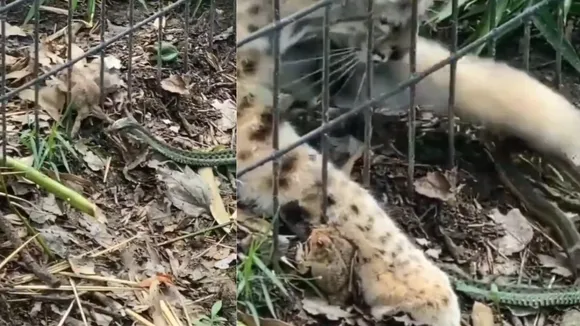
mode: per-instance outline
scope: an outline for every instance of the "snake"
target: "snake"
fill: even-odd
[[[156,152],[175,162],[195,167],[208,167],[228,165],[235,165],[236,161],[235,151],[229,149],[209,152],[203,151],[190,151],[181,149],[171,146],[164,142],[159,140],[148,130],[140,124],[134,118],[128,117],[115,120],[107,130],[111,132],[126,132],[136,137],[144,142]]]

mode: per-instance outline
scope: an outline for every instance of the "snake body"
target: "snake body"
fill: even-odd
[[[212,152],[196,151],[189,151],[176,148],[165,143],[159,140],[148,131],[145,127],[141,126],[138,122],[131,118],[121,118],[113,123],[108,129],[110,131],[124,131],[142,140],[155,151],[172,160],[179,163],[197,167],[206,167],[228,165],[235,165],[236,161],[235,152],[231,149]]]

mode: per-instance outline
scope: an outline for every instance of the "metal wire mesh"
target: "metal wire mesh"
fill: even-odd
[[[278,212],[278,188],[277,177],[279,173],[278,159],[295,148],[321,135],[321,151],[323,159],[322,173],[323,191],[326,193],[328,152],[327,132],[364,111],[365,118],[363,180],[365,186],[369,185],[371,120],[372,107],[408,88],[410,89],[410,103],[408,113],[408,168],[407,179],[410,191],[412,190],[415,162],[415,85],[427,76],[449,64],[451,76],[449,86],[448,113],[449,128],[448,151],[449,168],[455,166],[455,128],[454,119],[456,72],[456,61],[460,58],[483,45],[487,45],[489,56],[495,57],[496,38],[524,24],[524,69],[529,70],[529,59],[531,30],[530,17],[546,5],[555,0],[543,0],[533,4],[530,0],[522,12],[499,26],[494,17],[489,18],[490,32],[462,48],[458,50],[458,0],[452,0],[452,22],[450,51],[452,55],[420,73],[416,73],[416,51],[417,33],[411,33],[410,64],[411,78],[399,84],[393,89],[380,94],[372,94],[372,72],[371,65],[367,65],[367,92],[369,100],[328,122],[329,62],[328,25],[323,26],[323,59],[322,122],[321,126],[305,134],[297,141],[280,149],[277,132],[279,123],[278,102],[274,101],[274,118],[273,125],[274,153],[237,172],[239,177],[268,162],[273,160],[274,185],[273,190],[274,212]],[[289,16],[279,19],[279,0],[274,0],[275,22],[238,42],[238,48],[271,32],[274,36],[273,52],[276,57],[274,71],[274,99],[280,93],[278,77],[280,64],[278,39],[280,30],[291,23],[301,20],[322,7],[326,8],[323,21],[327,25],[330,6],[334,4],[335,0],[323,0]],[[556,84],[561,84],[561,46],[557,49],[556,62]],[[558,17],[560,43],[563,38],[563,8],[565,2],[561,1]],[[369,62],[371,61],[372,35],[372,24],[369,17],[368,46]],[[412,21],[416,29],[418,28],[417,1],[414,0],[412,10]],[[496,0],[489,0],[489,6],[496,8]],[[368,0],[368,8],[372,11],[372,0]],[[323,202],[327,196],[323,194]],[[275,224],[274,231],[278,230]]]
[[[24,91],[32,87],[34,91],[34,102],[31,108],[34,116],[34,132],[37,138],[35,143],[39,145],[38,137],[39,115],[39,89],[49,78],[66,69],[67,75],[67,90],[65,107],[69,107],[71,99],[71,76],[75,63],[98,54],[100,62],[100,72],[99,81],[100,91],[99,104],[102,110],[105,104],[105,59],[108,47],[119,42],[127,42],[128,57],[126,61],[127,103],[127,111],[131,109],[133,89],[133,80],[134,42],[135,32],[158,19],[159,23],[157,39],[158,43],[157,68],[157,83],[161,84],[162,72],[161,48],[164,37],[164,30],[162,22],[168,13],[172,11],[181,17],[184,33],[183,47],[179,50],[183,59],[183,71],[187,71],[189,64],[188,55],[190,48],[190,7],[193,1],[179,0],[165,6],[163,1],[159,0],[160,10],[139,22],[135,23],[134,13],[136,4],[134,0],[129,0],[128,21],[128,27],[112,37],[106,39],[107,23],[107,1],[102,1],[98,10],[99,34],[99,45],[89,49],[82,55],[73,57],[72,46],[74,42],[73,25],[73,18],[74,14],[73,1],[68,1],[68,15],[66,21],[65,37],[67,45],[66,63],[55,67],[49,71],[41,74],[39,62],[39,53],[41,44],[39,23],[42,13],[41,0],[19,0],[6,4],[6,0],[0,0],[0,55],[1,59],[0,74],[1,131],[0,136],[2,165],[5,165],[5,159],[7,155],[7,106],[10,101]],[[21,12],[30,8],[34,14],[32,18],[34,26],[32,53],[28,54],[32,62],[33,72],[30,78],[19,85],[12,85],[6,76],[9,72],[6,59],[11,50],[7,46],[8,37],[7,32],[7,18],[12,11]],[[209,14],[212,20],[210,31],[210,47],[213,47],[214,21],[215,14]],[[214,0],[211,0],[211,9],[216,10]],[[202,2],[198,1],[196,10]]]

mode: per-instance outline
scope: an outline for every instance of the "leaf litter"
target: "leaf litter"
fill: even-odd
[[[93,56],[81,60],[73,66],[70,78],[66,69],[39,86],[40,138],[48,137],[55,123],[66,121],[68,140],[80,160],[63,159],[70,171],[58,164],[58,174],[48,163],[46,173],[89,197],[105,212],[96,219],[76,211],[50,194],[40,192],[25,179],[15,176],[8,179],[7,188],[16,198],[13,203],[22,209],[17,216],[8,209],[0,211],[15,229],[15,234],[24,241],[31,237],[19,214],[38,232],[45,246],[51,250],[52,259],[37,245],[28,244],[26,248],[51,274],[62,280],[69,290],[54,292],[49,290],[15,258],[2,269],[2,287],[16,287],[3,294],[30,304],[11,305],[9,318],[0,307],[0,324],[7,320],[20,324],[26,324],[30,314],[42,313],[47,322],[55,325],[65,316],[67,324],[83,324],[83,318],[76,307],[67,312],[67,305],[75,298],[69,280],[73,280],[87,319],[97,325],[114,325],[121,321],[148,320],[156,325],[191,324],[203,316],[209,316],[216,301],[224,302],[217,314],[226,318],[226,325],[233,325],[235,318],[235,286],[232,266],[235,259],[235,238],[229,235],[230,227],[220,227],[216,221],[230,222],[235,206],[235,191],[228,176],[216,171],[173,170],[174,165],[166,163],[151,164],[155,159],[147,159],[126,172],[134,182],[126,178],[121,169],[134,147],[125,152],[101,132],[111,121],[120,117],[128,106],[127,75],[128,49],[122,40],[106,49],[104,87],[100,86],[100,58]],[[189,30],[189,75],[182,72],[184,31],[181,20],[169,17],[163,21],[165,41],[178,51],[174,62],[164,65],[161,80],[157,82],[157,68],[147,52],[157,41],[157,32],[152,24],[134,33],[132,114],[137,114],[149,130],[172,145],[188,149],[204,149],[232,144],[231,126],[231,112],[211,104],[235,101],[233,57],[229,56],[235,40],[222,31],[224,37],[214,42],[214,53],[208,50],[208,14],[203,14]],[[17,87],[33,78],[34,51],[28,28],[19,28],[20,20],[9,20],[6,68],[9,87]],[[40,71],[44,73],[66,62],[66,17],[49,8],[44,8],[41,14],[51,18],[41,22]],[[21,132],[31,129],[34,89],[27,89],[8,103],[7,138],[9,155],[23,157],[32,165],[34,155],[20,141]],[[90,48],[99,44],[98,28],[91,30],[84,24],[74,23],[73,58],[82,55]],[[116,26],[126,30],[128,3],[113,2],[107,13],[111,22],[107,35],[114,35]],[[231,29],[232,4],[218,2],[216,6],[228,9],[216,16],[216,32]],[[71,86],[72,120],[65,106],[69,81]],[[150,15],[135,9],[136,17],[144,18]],[[35,286],[37,294],[18,286]],[[105,94],[104,108],[99,107],[101,92]]]

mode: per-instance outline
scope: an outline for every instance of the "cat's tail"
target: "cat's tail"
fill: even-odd
[[[456,106],[455,113],[461,118],[482,123],[487,127],[519,137],[540,150],[566,155],[577,164],[580,159],[580,125],[580,111],[562,96],[524,72],[492,59],[468,55],[457,61],[455,102]],[[417,87],[417,104],[445,115],[449,94],[450,67],[448,65],[424,79]],[[426,70],[450,55],[449,49],[434,41],[418,37],[417,44],[417,73]],[[401,80],[409,77],[409,55],[401,61],[390,63],[390,67]]]

